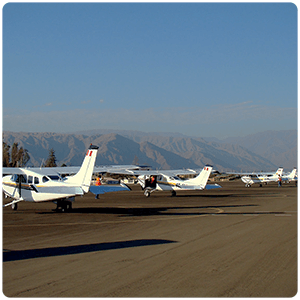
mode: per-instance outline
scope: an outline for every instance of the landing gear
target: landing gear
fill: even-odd
[[[61,210],[63,212],[71,211],[72,209],[72,204],[71,202],[63,201],[66,203],[63,203]]]
[[[17,203],[13,203],[11,206],[12,210],[17,210],[18,206],[18,204]]]
[[[171,191],[171,197],[176,197],[176,191],[172,190],[174,191]]]
[[[72,210],[72,202],[68,200],[58,200],[57,202],[57,206],[55,210],[55,211],[68,212]]]
[[[146,197],[150,197],[151,193],[149,189],[148,189],[146,190],[145,190],[144,194]]]
[[[146,188],[144,192],[144,194],[146,197],[150,197],[151,193],[155,191],[155,189],[147,188]]]

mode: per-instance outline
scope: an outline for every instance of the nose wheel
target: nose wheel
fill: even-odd
[[[18,204],[17,203],[13,203],[11,206],[12,210],[16,211],[18,207]]]

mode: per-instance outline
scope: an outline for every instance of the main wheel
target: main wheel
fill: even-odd
[[[72,209],[72,204],[71,202],[63,201],[61,205],[61,211],[64,212],[71,211]]]

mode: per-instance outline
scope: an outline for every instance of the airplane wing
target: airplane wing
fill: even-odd
[[[115,171],[133,171],[150,169],[151,168],[150,166],[142,165],[108,165],[106,166],[95,166],[94,171],[94,173],[100,173],[107,172],[111,173]]]
[[[251,176],[251,175],[255,176],[266,175],[264,176],[271,175],[274,173],[263,172],[220,172],[223,174],[232,175],[247,176]]]
[[[57,173],[61,175],[64,174],[75,174],[79,171],[80,167],[81,166],[71,166],[67,167],[40,167],[42,168],[36,167],[21,168],[3,167],[2,170],[2,174],[5,175],[21,174],[25,174],[24,170],[28,170],[44,175],[57,175]],[[120,174],[119,172],[129,172],[128,174],[133,174],[130,172],[138,170],[142,168],[149,168],[149,166],[127,165],[109,165],[107,166],[95,166],[93,172],[94,173],[107,173],[105,172]]]
[[[260,171],[262,172],[222,172],[222,173],[230,175],[234,175],[247,176],[252,176],[250,175],[257,176],[268,176],[273,175],[281,169],[280,167],[280,169],[272,171],[266,172]]]
[[[21,174],[25,174],[25,172],[21,169],[23,168],[17,168],[7,167],[3,167],[2,170],[2,174],[5,175]]]
[[[32,171],[39,174],[44,175],[48,175],[67,174],[74,174],[78,172],[80,168],[81,167],[49,167],[39,168],[35,167],[29,168],[17,168],[7,167],[3,167],[2,170],[2,174],[5,175],[22,174],[26,174],[26,171]]]
[[[170,170],[137,170],[123,169],[119,168],[121,169],[112,169],[109,171],[108,172],[113,174],[128,175],[133,175],[137,176],[142,175],[149,175],[147,176],[156,175],[165,175],[170,176],[183,175],[198,174],[200,171],[190,169]]]

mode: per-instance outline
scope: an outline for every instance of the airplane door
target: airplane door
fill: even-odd
[[[157,176],[151,176],[150,179],[150,187],[154,189],[156,188],[157,180]]]
[[[147,188],[147,187],[152,189],[156,189],[157,180],[157,176],[151,175],[149,178],[148,175],[146,179],[145,180],[145,188]]]

